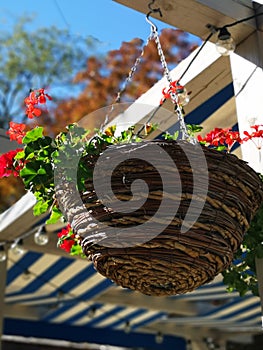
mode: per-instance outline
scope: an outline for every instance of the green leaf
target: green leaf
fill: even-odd
[[[35,156],[35,154],[33,152],[29,154],[26,158],[26,160],[29,160],[34,158]]]
[[[219,145],[221,146],[216,146],[215,149],[219,151],[223,151],[227,149],[227,147],[223,145]]]
[[[43,137],[43,127],[37,127],[27,132],[22,141],[25,144],[27,144],[34,141],[38,140],[38,139]]]
[[[193,134],[199,132],[201,132],[203,128],[202,126],[193,124],[187,124],[187,128],[189,131],[190,132]]]
[[[179,131],[177,131],[179,130],[175,131],[173,135],[172,135],[168,132],[167,131],[164,135],[164,139],[167,140],[177,140],[179,135]]]
[[[48,201],[42,201],[44,200],[40,201],[39,201],[34,205],[33,210],[33,214],[34,216],[38,216],[46,212],[49,208],[49,206],[50,206]]]
[[[82,256],[83,254],[83,252],[81,246],[77,244],[75,244],[71,247],[71,251],[70,254],[74,256],[74,255],[78,255]]]
[[[40,168],[37,172],[38,175],[46,175],[46,170],[44,168]]]
[[[25,153],[23,149],[22,151],[18,152],[14,158],[14,159],[19,160],[20,159],[24,159],[25,157]]]
[[[34,175],[37,175],[37,171],[33,168],[29,167],[31,166],[27,166],[23,168],[20,172],[20,176],[22,177],[26,177]]]
[[[38,140],[37,141],[41,148],[43,148],[51,145],[52,141],[52,138],[48,137],[50,136],[45,136],[41,138],[36,139]],[[52,148],[53,150],[53,147]]]
[[[55,206],[53,206],[50,218],[46,221],[46,224],[54,224],[58,222],[58,221],[62,216],[62,212]]]
[[[231,293],[235,291],[236,290],[232,287],[227,287],[226,291],[227,289],[227,292]]]

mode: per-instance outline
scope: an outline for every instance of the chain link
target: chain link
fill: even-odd
[[[184,140],[188,140],[191,144],[196,144],[196,139],[191,135],[190,135],[187,127],[184,121],[184,118],[182,108],[179,106],[178,101],[178,97],[175,93],[171,92],[170,94],[172,102],[174,103],[175,107],[175,111],[177,115],[178,120],[183,141]],[[152,35],[151,35],[155,42],[160,59],[161,64],[164,70],[164,75],[170,85],[172,83],[172,79],[170,75],[170,73],[165,57],[164,53],[162,49],[158,33],[157,27],[151,23],[148,18],[148,21],[151,25],[151,31]]]
[[[142,49],[140,54],[136,59],[134,64],[131,68],[126,79],[125,80],[123,84],[123,86],[117,94],[116,100],[115,101],[116,103],[120,102],[121,94],[125,91],[127,86],[131,81],[135,72],[136,72],[137,68],[141,61],[145,51],[145,49],[148,45],[150,40],[151,40],[151,36],[149,36],[145,44]]]
[[[121,88],[117,93],[117,95],[114,102],[111,106],[111,108],[109,112],[108,112],[106,116],[103,124],[100,129],[102,130],[107,123],[108,123],[110,115],[111,115],[114,110],[115,104],[120,102],[122,93],[125,91],[129,83],[131,82],[135,72],[136,72],[137,68],[141,61],[145,51],[145,49],[148,45],[151,39],[152,39],[152,35],[150,35],[147,39],[146,43],[143,46],[141,50],[140,54],[136,59],[134,65],[131,67],[127,77],[126,78]]]
[[[161,45],[157,29],[155,26],[150,27],[152,31],[152,35],[151,35],[154,40],[156,44],[158,55],[159,55],[161,64],[164,70],[164,75],[170,84],[172,82],[172,78],[171,78],[167,63]]]

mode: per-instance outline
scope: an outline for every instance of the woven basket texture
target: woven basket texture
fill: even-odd
[[[170,193],[164,194],[171,199],[166,213],[170,213],[172,208],[176,208],[173,217],[163,214],[162,220],[169,223],[158,235],[152,238],[151,233],[142,225],[155,215],[163,199],[163,186],[160,174],[150,163],[131,157],[117,166],[113,173],[101,173],[102,180],[111,181],[112,188],[120,204],[132,198],[131,187],[127,185],[140,178],[148,184],[147,200],[140,208],[129,213],[121,213],[103,205],[96,195],[92,180],[86,180],[86,190],[80,193],[85,210],[74,203],[72,184],[63,185],[63,194],[60,199],[66,215],[74,230],[81,238],[83,251],[92,262],[99,273],[123,287],[138,291],[144,294],[157,296],[181,294],[192,291],[198,287],[211,281],[231,264],[234,254],[240,245],[253,217],[260,206],[263,198],[263,185],[257,173],[242,160],[233,155],[202,147],[208,169],[198,168],[198,176],[194,178],[189,158],[200,156],[195,146],[185,141],[171,141],[156,140],[143,142],[143,147],[159,146],[171,157],[180,175],[181,193],[174,193],[172,183]],[[110,243],[106,246],[98,240],[100,233],[97,228],[91,229],[91,224],[97,220],[121,232],[123,228],[134,227],[134,233],[145,238],[145,242],[135,245],[120,247],[120,239],[133,241],[132,234],[120,236],[110,238]],[[200,211],[196,220],[187,232],[182,231],[181,227],[190,205],[193,218]],[[204,199],[193,194],[193,186],[201,186],[208,178],[208,190]],[[97,158],[85,157],[88,165],[94,167]],[[126,145],[131,149],[141,148],[141,143]],[[112,158],[108,157],[109,165],[117,152],[112,152]],[[111,149],[116,150],[127,146],[116,146]],[[147,234],[151,239],[147,241]],[[101,237],[105,237],[104,231]]]

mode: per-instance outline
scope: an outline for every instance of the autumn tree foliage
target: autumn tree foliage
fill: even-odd
[[[28,31],[27,24],[31,22],[31,19],[22,17],[14,26],[10,32],[5,32],[0,29],[0,127],[7,130],[11,120],[20,122],[25,119],[23,100],[25,96],[27,96],[30,89],[42,88],[65,89],[71,92],[72,80],[76,73],[82,69],[85,65],[86,52],[94,52],[97,43],[90,38],[75,37],[67,30],[58,29],[54,27],[45,28],[40,28],[36,31],[32,32]]]
[[[156,83],[163,76],[163,71],[154,40],[150,40],[147,46],[140,38],[136,38],[128,42],[123,42],[120,49],[109,51],[105,57],[101,58],[93,56],[88,57],[85,70],[79,71],[75,77],[74,82],[83,84],[83,89],[77,97],[63,101],[57,107],[55,111],[55,118],[47,120],[51,126],[52,132],[56,134],[62,130],[67,124],[77,121],[83,117],[90,114],[90,119],[87,126],[90,130],[104,122],[102,115],[101,120],[93,120],[92,113],[100,108],[114,104],[118,92],[122,90],[130,70],[138,58],[140,61],[133,75],[132,79],[127,85],[121,96],[120,102],[132,102]],[[187,33],[176,29],[164,29],[160,35],[160,40],[168,64],[172,69],[181,61],[188,56],[191,51],[197,47],[197,41],[193,42]],[[143,56],[140,55],[143,49]]]

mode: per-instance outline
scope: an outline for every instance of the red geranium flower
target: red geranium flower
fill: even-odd
[[[63,228],[60,232],[57,233],[58,238],[63,238],[67,236],[68,236],[68,235],[71,231],[72,230],[70,224],[69,224],[65,227],[67,228]]]
[[[9,124],[10,126],[9,130],[6,133],[10,136],[10,140],[12,141],[16,141],[20,144],[22,144],[22,140],[26,133],[25,132],[26,125],[22,123],[21,124],[17,123],[11,121]]]
[[[57,235],[59,239],[58,242],[58,246],[62,249],[69,253],[70,253],[72,246],[76,243],[75,239],[75,235],[72,231],[70,224],[68,224],[67,227],[62,229]]]
[[[45,94],[45,90],[43,88],[38,90],[37,91],[37,96],[38,102],[42,104],[45,103],[46,103],[46,97],[48,100],[52,100],[52,97],[46,93]]]
[[[19,174],[20,169],[21,170],[23,166],[23,162],[21,161],[17,162],[14,166],[15,160],[14,158],[18,152],[22,151],[22,149],[15,149],[17,150],[12,150],[0,156],[0,178],[7,177],[11,176],[9,175],[14,175],[16,178]]]
[[[181,85],[177,82],[179,81],[174,81],[172,82],[171,82],[168,89],[164,88],[163,89],[162,91],[163,97],[160,102],[160,105],[162,105],[166,99],[172,99],[172,94],[177,95],[184,92],[184,86]]]
[[[230,151],[235,142],[239,142],[240,144],[241,140],[240,135],[238,131],[233,131],[232,132],[230,128],[224,128],[226,129],[220,128],[216,128],[211,131],[203,138],[199,134],[197,137],[198,141],[205,144],[209,146],[219,147],[220,145],[222,146],[226,146],[228,152]]]
[[[72,252],[71,251],[72,246],[76,243],[75,242],[74,240],[66,239],[59,245],[60,248],[64,250],[68,253]]]
[[[27,105],[27,107],[26,112],[25,112],[28,117],[29,118],[31,119],[35,117],[39,117],[41,114],[42,113],[40,109],[35,107],[35,105],[31,103]]]
[[[263,133],[263,129],[259,129],[263,127],[263,125],[254,125],[250,127],[255,130],[250,133],[248,131],[244,131],[244,135],[247,136],[243,138],[242,141],[243,142],[251,140],[255,145],[258,149],[261,149],[262,145]],[[252,140],[256,138],[258,140]]]
[[[24,99],[24,101],[27,107],[26,112],[27,116],[31,119],[35,117],[39,117],[41,114],[41,109],[35,107],[38,103],[42,104],[46,103],[46,97],[48,100],[52,100],[52,97],[46,93],[45,92],[44,88],[36,90],[30,92],[29,96]]]

